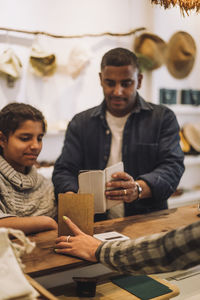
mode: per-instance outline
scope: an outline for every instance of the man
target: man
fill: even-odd
[[[61,236],[56,239],[56,247],[55,252],[58,253],[72,255],[94,262],[100,262],[113,270],[125,273],[144,274],[149,274],[167,272],[191,268],[196,265],[200,264],[200,221],[191,224],[165,233],[160,233],[139,238],[122,241],[102,242],[84,233],[68,218],[64,216],[63,219],[73,236]]]
[[[53,180],[56,195],[61,193],[78,191],[78,175],[80,170],[87,169],[101,169],[123,160],[125,172],[113,173],[113,181],[107,182],[106,198],[110,200],[123,200],[123,206],[116,210],[115,215],[111,212],[109,217],[117,217],[150,212],[167,208],[167,200],[176,189],[184,170],[183,155],[179,143],[179,127],[174,113],[166,107],[147,102],[136,92],[141,86],[143,76],[140,72],[138,61],[134,53],[124,48],[117,48],[109,51],[103,56],[101,64],[100,82],[103,89],[105,99],[100,105],[77,114],[69,124],[66,134],[63,150],[56,162],[53,174]],[[105,219],[109,215],[97,215],[95,220]]]

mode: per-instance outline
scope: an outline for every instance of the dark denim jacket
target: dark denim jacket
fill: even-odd
[[[150,187],[152,191],[152,198],[142,199],[129,203],[125,203],[125,216],[136,214],[144,213],[167,208],[167,200],[177,187],[184,170],[184,166],[183,161],[184,157],[179,144],[179,127],[174,113],[167,107],[146,102],[137,94],[137,105],[126,122],[123,134],[122,159],[124,163],[124,170],[136,179],[143,179]],[[55,191],[56,195],[69,191],[78,192],[78,176],[79,170],[90,169],[105,169],[109,157],[111,142],[111,133],[105,118],[105,101],[102,104],[93,108],[89,109],[74,116],[67,129],[63,148],[60,156],[56,161],[52,179],[55,187]]]

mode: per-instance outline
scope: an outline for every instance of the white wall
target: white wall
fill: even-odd
[[[8,47],[12,47],[23,62],[23,71],[22,78],[17,81],[14,88],[8,88],[5,79],[0,78],[0,108],[14,100],[27,102],[37,106],[42,109],[50,123],[54,123],[59,119],[65,120],[71,118],[76,112],[97,104],[102,100],[102,94],[98,76],[100,60],[104,52],[113,47],[118,46],[132,48],[134,36],[126,37],[104,37],[73,39],[56,39],[43,36],[22,35],[24,45],[19,45],[19,42],[12,43],[14,34],[0,31],[0,52]],[[200,41],[197,29],[200,23],[200,16],[193,13],[183,18],[178,7],[166,10],[158,6],[152,5],[149,0],[57,0],[6,0],[0,0],[0,27],[5,27],[33,31],[41,31],[61,35],[78,35],[87,33],[118,32],[122,33],[138,27],[146,27],[148,31],[157,34],[167,42],[173,33],[180,30],[184,30],[188,32],[194,37],[198,50]],[[158,102],[158,91],[160,87],[165,87],[181,89],[181,87],[198,89],[200,73],[198,69],[199,61],[199,55],[197,54],[195,65],[190,75],[182,80],[177,80],[169,74],[165,66],[152,72],[146,72],[141,92],[144,97],[151,101]],[[58,69],[54,76],[45,78],[38,78],[30,72],[28,62],[31,45],[35,42],[39,43],[45,50],[53,52],[57,55]],[[75,81],[67,74],[68,55],[75,45],[90,51],[90,63]]]
[[[101,37],[74,39],[58,39],[41,36],[23,35],[25,45],[13,44],[13,33],[0,32],[0,50],[2,51],[8,47],[12,47],[23,62],[23,73],[21,79],[16,82],[14,88],[8,88],[5,79],[0,78],[0,91],[1,107],[14,100],[30,103],[40,108],[44,113],[50,126],[54,125],[59,120],[69,120],[75,113],[84,109],[100,103],[103,97],[98,75],[100,62],[102,55],[109,49],[117,46],[130,47],[132,39],[132,37],[111,37],[107,36]],[[34,1],[18,0],[0,0],[0,27],[5,27],[33,31],[39,30],[59,35],[75,35],[79,34],[108,32],[124,33],[134,28],[144,26],[142,17],[144,1],[116,0],[61,0],[57,1],[53,0]],[[28,63],[28,59],[30,54],[31,44],[36,42],[40,44],[44,50],[51,51],[57,55],[58,68],[56,74],[50,77],[39,78],[32,74]],[[88,50],[90,54],[90,62],[80,75],[74,80],[67,74],[68,56],[70,52],[76,46]],[[130,8],[133,2],[137,3],[137,6],[140,12],[132,27],[131,25],[132,15]]]
[[[0,2],[1,26],[7,26],[21,29],[47,31],[56,34],[66,35],[70,34],[95,33],[109,30],[114,31],[117,29],[126,30],[130,23],[130,12],[129,8],[132,1],[126,0],[67,0],[8,0],[1,0]],[[140,0],[135,2],[145,2]]]
[[[23,63],[23,70],[21,78],[16,82],[14,88],[8,88],[5,78],[0,77],[0,108],[12,101],[22,101],[36,106],[43,111],[47,119],[50,129],[64,128],[66,123],[75,113],[100,103],[103,97],[98,75],[101,57],[108,49],[119,46],[132,49],[134,36],[124,37],[93,37],[70,39],[62,39],[50,38],[43,35],[38,36],[25,34],[17,34],[0,31],[0,53],[8,47],[12,47]],[[104,32],[124,33],[143,26],[150,32],[157,34],[167,42],[173,33],[180,30],[186,31],[192,35],[195,40],[198,51],[200,46],[200,39],[198,31],[200,24],[200,16],[193,13],[188,17],[183,18],[178,8],[165,10],[159,6],[152,6],[149,0],[28,0],[0,0],[0,27],[12,28],[33,31],[42,31],[60,35],[77,35],[89,33],[97,34]],[[199,54],[198,52],[192,73],[184,79],[178,80],[172,77],[164,66],[152,72],[145,72],[141,94],[149,101],[158,102],[159,88],[163,87],[180,89],[185,88],[192,88],[199,89],[200,76],[199,67]],[[40,78],[31,73],[28,61],[32,43],[38,43],[44,50],[56,53],[58,66],[56,74],[50,77]],[[69,62],[69,53],[75,46],[87,50],[89,54],[89,62],[77,78],[73,79],[68,72]],[[49,148],[43,151],[43,158],[49,159],[45,154],[49,152]],[[56,157],[61,146],[57,146]]]

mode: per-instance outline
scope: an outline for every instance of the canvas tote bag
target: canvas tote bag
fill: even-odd
[[[31,300],[35,299],[39,295],[33,287],[29,283],[25,277],[22,270],[23,266],[21,260],[21,256],[25,253],[30,253],[36,244],[29,241],[22,231],[9,228],[0,228],[0,300],[10,300],[14,299],[27,300]],[[10,235],[20,240],[20,244],[16,243],[10,239]]]

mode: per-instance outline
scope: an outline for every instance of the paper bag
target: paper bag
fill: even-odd
[[[90,235],[93,235],[94,221],[94,195],[90,194],[59,194],[58,199],[58,234],[59,236],[64,235],[72,235],[67,226],[63,220],[63,216],[67,216],[68,217],[84,232]]]

